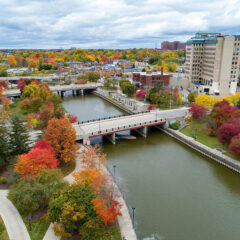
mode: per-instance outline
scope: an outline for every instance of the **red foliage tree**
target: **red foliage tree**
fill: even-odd
[[[112,224],[115,222],[115,218],[119,215],[120,216],[122,215],[120,211],[121,207],[121,206],[118,201],[117,201],[110,197],[108,197],[108,204],[106,204],[105,200],[100,198],[96,198],[92,200],[94,207],[94,209],[99,216],[100,216],[102,221],[105,225]]]
[[[225,105],[221,107],[220,107],[217,114],[216,119],[217,126],[219,127],[226,122],[230,121],[232,119],[236,118],[240,118],[240,110],[236,107],[234,107],[230,105]]]
[[[73,114],[69,119],[70,123],[74,123],[78,122],[78,120],[77,116],[73,116]]]
[[[210,115],[212,116],[210,117],[216,118],[218,115],[219,111],[222,107],[229,106],[230,106],[229,102],[225,100],[222,100],[222,101],[215,103],[213,107]]]
[[[238,136],[233,137],[229,146],[229,149],[230,153],[234,154],[232,155],[236,155],[240,156],[240,134],[236,135]]]
[[[199,106],[199,105],[195,103],[191,103],[190,105],[191,109],[190,107],[189,112],[193,115],[191,116],[195,119],[198,119],[204,116],[205,116],[206,112],[207,112],[207,108],[204,106]]]
[[[32,175],[36,175],[40,174],[41,170],[46,169],[53,169],[57,167],[58,165],[58,160],[57,160],[49,149],[33,148],[29,153],[25,154],[19,155],[18,160],[15,166],[15,171],[20,174],[26,177],[27,176]]]
[[[56,154],[54,149],[48,141],[40,140],[42,141],[36,141],[36,142],[33,148],[46,149],[50,150],[53,155],[54,155]]]
[[[221,143],[226,145],[230,144],[232,138],[240,133],[240,124],[226,123],[224,123],[218,130],[218,138]]]
[[[150,111],[155,109],[155,105],[154,104],[150,104],[147,109]]]
[[[18,84],[17,88],[21,90],[26,86],[26,83],[24,78],[20,78],[18,82]]]
[[[173,101],[176,102],[178,101],[179,97],[179,90],[177,86],[176,86],[173,91]]]
[[[119,59],[120,57],[118,53],[116,53],[113,58],[115,59]]]
[[[142,89],[138,90],[136,93],[136,97],[141,99],[145,98],[146,95],[146,91],[145,91]]]

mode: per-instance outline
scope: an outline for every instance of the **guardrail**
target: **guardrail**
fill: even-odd
[[[145,111],[134,113],[124,115],[123,113],[123,115],[119,115],[106,117],[94,119],[82,121],[79,121],[78,124],[82,124],[87,123],[95,122],[103,120],[112,119],[116,118],[116,119],[118,118],[130,116],[140,114],[151,112],[149,110],[147,111]]]

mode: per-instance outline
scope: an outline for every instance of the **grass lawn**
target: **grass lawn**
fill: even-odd
[[[192,120],[186,127],[179,131],[182,133],[188,136],[195,136],[196,133],[196,141],[197,141],[209,147],[214,149],[216,148],[220,148],[226,151],[223,154],[237,160],[240,160],[240,157],[235,156],[229,153],[227,147],[222,145],[217,138],[217,137],[212,136],[208,136],[206,133],[206,131],[203,127],[204,123],[203,123],[198,120]]]
[[[212,136],[208,136],[205,129],[203,129],[203,123],[198,120],[192,120],[186,127],[179,131],[186,135],[191,137],[196,135],[196,140],[201,143],[211,148],[223,148],[223,145],[218,141],[217,137]]]
[[[5,225],[0,215],[0,240],[9,240],[9,237],[5,227]]]
[[[29,224],[27,220],[27,216],[22,216],[23,219],[28,231],[31,238],[31,240],[42,240],[50,224],[46,219],[46,216],[43,216],[43,217],[39,219],[34,221],[33,219],[31,222],[31,230],[30,232]]]

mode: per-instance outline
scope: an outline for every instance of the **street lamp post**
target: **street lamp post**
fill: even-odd
[[[135,228],[134,220],[135,214],[134,216],[135,207],[132,207],[132,216],[133,228]]]
[[[99,119],[99,133],[100,131],[100,117]]]
[[[113,165],[114,175],[114,181],[116,181],[115,175],[116,173],[116,165]]]

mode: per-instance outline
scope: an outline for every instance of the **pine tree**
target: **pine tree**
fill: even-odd
[[[0,168],[1,168],[6,165],[8,160],[9,154],[8,148],[9,150],[8,141],[8,132],[6,128],[5,126],[4,128],[4,125],[0,123]]]
[[[10,138],[10,150],[12,155],[15,155],[27,153],[30,149],[30,139],[27,130],[23,124],[23,121],[17,116],[13,116],[11,119],[12,129],[11,127]]]

